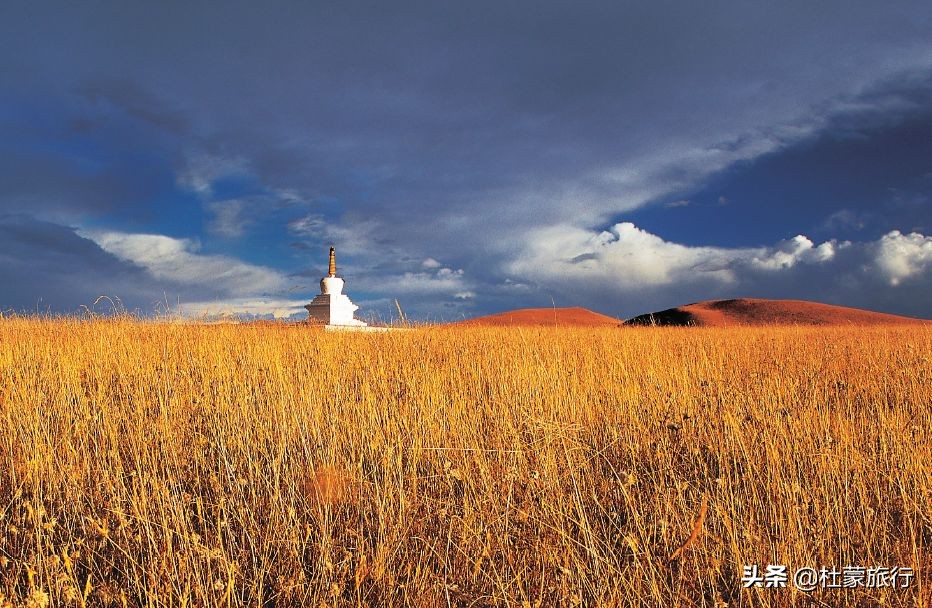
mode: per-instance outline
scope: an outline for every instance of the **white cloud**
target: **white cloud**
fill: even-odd
[[[247,203],[241,199],[231,199],[207,203],[206,208],[214,215],[207,225],[207,229],[212,233],[224,237],[233,238],[241,236],[252,220],[245,214]]]
[[[336,246],[338,253],[356,254],[372,252],[375,237],[384,232],[378,221],[371,219],[358,220],[353,222],[327,221],[322,215],[315,213],[311,213],[288,222],[287,229],[292,235],[311,239]]]
[[[454,270],[447,268],[441,268],[434,272],[407,272],[388,283],[385,287],[405,294],[449,294],[465,292],[466,285],[463,278],[463,270]]]
[[[223,300],[187,303],[181,304],[176,311],[183,316],[199,318],[223,318],[241,316],[273,317],[280,319],[302,314],[307,301],[301,300],[249,298],[233,298]]]
[[[308,197],[303,194],[298,190],[293,188],[279,188],[277,189],[273,189],[271,193],[275,199],[286,204],[300,204],[308,202]]]
[[[817,244],[802,234],[769,247],[739,248],[688,246],[667,241],[630,223],[619,223],[605,231],[595,232],[569,226],[553,227],[537,231],[525,246],[525,250],[506,266],[506,270],[516,276],[535,281],[540,285],[561,290],[603,290],[617,295],[632,291],[691,285],[746,287],[753,284],[770,282],[784,275],[799,278],[803,269],[822,269],[850,281],[875,282],[879,279],[895,286],[932,268],[932,238],[916,233],[905,235],[895,230],[872,242],[853,243],[832,240]]]
[[[190,239],[181,239],[155,234],[136,234],[111,231],[83,231],[81,235],[92,240],[104,250],[122,260],[131,262],[146,269],[154,278],[189,286],[200,287],[236,296],[281,291],[286,283],[284,276],[277,271],[269,268],[250,264],[228,256],[198,254],[198,242]]]
[[[184,167],[178,172],[176,178],[177,184],[181,187],[206,198],[213,194],[213,183],[219,179],[241,173],[247,169],[247,164],[244,159],[235,157],[224,157],[198,152],[191,152],[186,155]]]
[[[457,299],[466,300],[474,297],[475,293],[470,282],[466,280],[464,270],[441,266],[427,268],[414,272],[407,272],[391,274],[372,273],[360,279],[359,284],[360,288],[366,291],[390,294],[397,294],[421,296],[442,296],[446,295]]]
[[[863,230],[867,224],[867,218],[866,214],[856,212],[849,209],[841,209],[830,214],[823,223],[823,227],[828,230],[833,232],[841,230]]]
[[[892,231],[881,238],[876,244],[875,261],[876,265],[879,270],[892,286],[899,285],[903,280],[911,278],[920,274],[932,267],[932,238],[915,232],[905,235],[898,231]]]
[[[739,162],[754,159],[806,138],[818,130],[827,120],[826,116],[815,115],[804,118],[793,117],[799,124],[779,124],[765,128],[753,128],[720,138],[701,143],[671,142],[652,149],[645,149],[638,156],[630,158],[621,166],[601,169],[591,175],[592,180],[615,193],[610,199],[600,201],[598,206],[606,213],[631,210],[642,206],[662,196],[690,190],[711,176]],[[689,202],[685,199],[677,203]]]
[[[615,289],[661,285],[688,280],[705,279],[728,283],[736,280],[730,266],[736,256],[762,254],[763,250],[733,250],[711,247],[691,247],[669,242],[626,222],[617,224],[608,230],[597,233],[570,226],[556,226],[536,231],[522,256],[507,266],[506,270],[516,276],[537,281],[554,281],[566,284],[589,284],[593,281],[610,281]]]
[[[849,245],[846,243],[838,244],[834,241],[827,241],[817,246],[808,238],[802,235],[798,235],[793,238],[779,243],[774,249],[764,250],[762,255],[751,257],[750,264],[755,267],[766,270],[777,270],[791,268],[799,263],[818,263],[827,261],[833,258],[837,247],[843,247]],[[736,259],[741,259],[739,255]]]
[[[293,234],[297,236],[322,236],[326,228],[326,223],[321,215],[317,214],[308,214],[304,216],[288,222],[287,229]]]

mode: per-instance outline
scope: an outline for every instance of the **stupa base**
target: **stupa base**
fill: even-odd
[[[353,314],[358,308],[345,294],[320,294],[304,308],[308,311],[308,323],[330,326],[351,327],[366,327],[366,323],[354,318]]]

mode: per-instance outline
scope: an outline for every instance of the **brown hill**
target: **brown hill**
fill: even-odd
[[[618,319],[604,315],[579,307],[570,308],[548,308],[520,309],[476,318],[458,322],[457,325],[505,326],[566,326],[589,327],[615,327],[621,323]]]
[[[929,321],[900,316],[814,302],[793,300],[731,299],[700,302],[652,313],[643,314],[626,321],[627,325],[698,326],[772,325],[879,325],[913,323],[928,323]]]

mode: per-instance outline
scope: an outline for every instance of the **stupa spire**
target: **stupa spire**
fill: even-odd
[[[336,275],[335,249],[335,248],[331,246],[329,254],[329,275],[327,276],[333,277],[337,276]]]

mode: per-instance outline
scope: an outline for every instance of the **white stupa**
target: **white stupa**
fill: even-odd
[[[305,306],[309,315],[308,320],[312,323],[340,327],[366,327],[366,323],[354,318],[354,313],[358,308],[347,295],[343,295],[344,280],[336,276],[335,250],[332,246],[330,250],[329,269],[328,276],[323,277],[320,282],[321,293]]]

